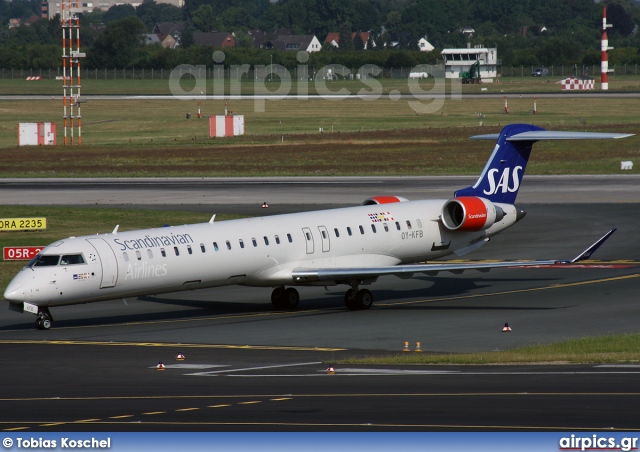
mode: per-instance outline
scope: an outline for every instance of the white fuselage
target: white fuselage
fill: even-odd
[[[46,266],[26,266],[7,287],[5,298],[14,303],[26,302],[40,306],[55,306],[235,284],[265,287],[296,285],[292,277],[293,269],[322,268],[384,267],[429,260],[445,256],[504,230],[517,221],[516,209],[513,205],[499,204],[507,215],[486,230],[471,232],[452,231],[443,226],[440,216],[444,200],[426,200],[364,206],[291,214],[122,232],[100,235],[68,238],[49,245],[40,254],[62,256],[59,263]],[[66,255],[80,255],[82,263],[64,264]],[[336,284],[341,281],[322,281],[322,285]]]

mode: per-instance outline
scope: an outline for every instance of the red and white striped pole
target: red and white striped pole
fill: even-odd
[[[607,24],[606,13],[606,5],[603,9],[602,26],[601,49],[601,90],[608,90],[608,55],[607,51],[614,48],[608,46],[608,37],[606,31],[606,29],[612,26],[611,24]]]

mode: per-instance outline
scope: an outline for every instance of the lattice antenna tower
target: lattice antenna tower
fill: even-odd
[[[61,19],[63,35],[62,43],[63,51],[62,57],[63,61],[63,110],[64,144],[82,144],[81,125],[80,91],[81,85],[80,58],[86,57],[85,53],[80,53],[80,25],[79,12],[77,0],[61,0]],[[74,130],[77,129],[77,136]]]

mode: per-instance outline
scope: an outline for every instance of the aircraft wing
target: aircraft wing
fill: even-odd
[[[475,270],[486,272],[495,268],[538,266],[572,263],[588,259],[617,229],[612,229],[590,246],[572,259],[568,260],[509,261],[504,262],[452,263],[444,262],[380,267],[340,268],[299,268],[293,270],[292,275],[295,282],[303,284],[308,282],[325,281],[366,280],[388,275],[392,275],[407,279],[418,273],[434,276],[443,271],[459,274],[467,270]]]
[[[376,278],[380,276],[392,275],[407,279],[412,277],[416,273],[422,273],[432,277],[443,271],[448,271],[457,274],[470,270],[488,271],[494,268],[517,267],[548,265],[557,263],[554,259],[545,261],[511,262],[465,263],[435,263],[404,265],[380,267],[346,268],[295,269],[292,273],[293,278],[296,283],[336,280],[363,280]]]

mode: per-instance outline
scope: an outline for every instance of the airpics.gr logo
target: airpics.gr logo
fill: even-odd
[[[499,171],[499,169],[494,168],[488,171],[487,175],[487,179],[489,183],[489,189],[482,192],[487,195],[493,195],[499,192],[504,193],[513,193],[518,191],[523,168],[522,166],[516,166],[512,171],[509,167],[505,167],[497,183],[496,182],[496,176]],[[512,185],[509,185],[511,181]]]

